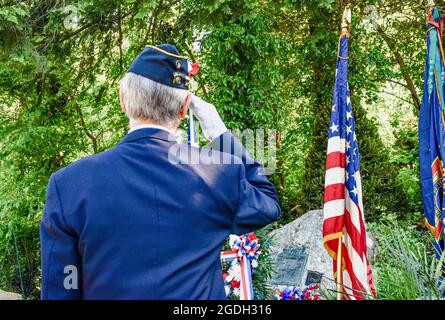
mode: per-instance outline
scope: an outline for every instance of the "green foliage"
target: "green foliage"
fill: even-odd
[[[398,173],[398,169],[390,160],[390,154],[378,135],[377,127],[374,121],[368,119],[363,108],[357,103],[354,105],[360,152],[361,170],[363,185],[364,209],[366,221],[378,221],[383,214],[391,213],[395,213],[401,218],[406,215],[407,204],[405,191],[396,180]]]
[[[261,243],[261,247],[262,253],[258,261],[258,266],[255,271],[252,277],[253,282],[255,299],[258,300],[271,300],[273,296],[273,292],[269,288],[267,283],[271,278],[274,266],[273,262],[273,258],[271,255],[270,249],[273,244],[273,240],[269,233],[271,228],[264,228],[255,233],[260,239]]]
[[[229,128],[238,129],[255,129],[261,127],[276,128],[278,120],[282,115],[280,106],[283,100],[282,89],[282,68],[284,56],[285,44],[275,35],[269,31],[274,28],[273,21],[267,19],[266,13],[260,11],[255,15],[251,12],[248,17],[243,16],[240,21],[228,22],[216,25],[204,39],[202,43],[201,60],[206,67],[203,72],[203,80],[200,84],[206,87],[206,99],[217,105]]]
[[[318,209],[322,207],[322,203],[324,180],[324,166],[327,143],[327,130],[329,124],[332,96],[332,89],[325,90],[334,86],[335,70],[337,51],[339,17],[332,12],[332,8],[328,8],[324,5],[315,5],[311,7],[303,8],[303,13],[309,27],[298,32],[303,32],[303,41],[297,42],[300,46],[295,49],[301,52],[299,58],[304,66],[306,75],[302,80],[301,94],[307,98],[301,102],[306,105],[305,110],[313,116],[307,119],[307,135],[309,139],[307,143],[307,151],[300,156],[305,160],[300,165],[305,169],[301,177],[300,189],[297,197],[291,200],[293,204],[292,212],[287,219],[300,215],[311,209]],[[296,23],[303,15],[289,17]]]
[[[378,243],[378,259],[374,263],[374,272],[376,275],[376,284],[379,296],[379,299],[392,300],[440,299],[440,293],[438,283],[440,272],[438,267],[441,263],[435,257],[434,250],[432,244],[433,236],[418,231],[412,227],[403,227],[397,224],[393,218],[393,222],[388,224],[375,224],[371,227]]]
[[[403,217],[412,224],[420,226],[422,223],[423,208],[422,197],[420,182],[420,175],[419,168],[417,128],[409,124],[401,127],[395,134],[396,139],[395,144],[395,149],[392,156],[391,161],[400,168],[396,179],[398,184],[403,188],[406,199],[406,205],[405,207],[406,213]]]

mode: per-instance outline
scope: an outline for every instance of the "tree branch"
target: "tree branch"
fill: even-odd
[[[61,38],[61,42],[65,41],[77,35],[87,29],[103,21],[99,19],[100,20],[93,21],[89,23],[88,23],[76,30],[68,34]],[[116,19],[121,20],[122,20],[128,16],[134,11],[130,10],[122,15],[119,13],[118,15],[110,17],[109,21],[115,21]]]
[[[121,7],[119,3],[118,10],[118,14],[119,18],[118,23],[118,37],[119,57],[119,71],[112,81],[111,86],[113,86],[115,82],[120,76],[122,74],[123,68],[123,47],[122,49],[123,43],[123,35],[122,26],[121,11]]]
[[[410,76],[405,69],[406,68],[404,60],[401,54],[396,47],[389,37],[384,31],[379,24],[375,23],[375,28],[378,33],[383,39],[393,53],[400,68],[407,87],[411,94],[412,99],[417,112],[420,110],[421,103],[414,84]]]
[[[79,114],[80,119],[80,123],[85,133],[92,142],[92,145],[94,153],[97,153],[98,151],[98,146],[97,139],[86,127],[86,126],[81,108],[80,107],[77,103],[75,107]]]
[[[370,88],[367,89],[369,90],[377,93],[381,93],[390,95],[394,97],[407,103],[415,106],[415,104],[413,102],[396,95],[390,92],[385,91],[381,91]]]
[[[389,78],[379,78],[381,79],[376,78],[375,79],[371,79],[371,81],[376,82],[381,82],[385,81],[386,82],[390,82],[398,85],[403,87],[407,89],[409,89],[406,83],[403,83],[399,81]]]

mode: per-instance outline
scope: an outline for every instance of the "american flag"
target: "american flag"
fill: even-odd
[[[332,110],[328,138],[324,199],[323,242],[330,256],[334,259],[333,264],[334,277],[341,284],[337,287],[341,293],[341,299],[363,299],[370,294],[375,294],[372,273],[367,256],[366,235],[364,220],[362,196],[362,188],[360,174],[360,160],[355,128],[355,123],[350,98],[350,93],[348,83],[348,33],[343,33],[340,38],[337,67]],[[341,261],[341,273],[337,275],[337,261]]]

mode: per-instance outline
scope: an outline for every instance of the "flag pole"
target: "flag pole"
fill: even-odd
[[[342,293],[343,289],[342,282],[342,251],[343,235],[343,231],[342,234],[338,239],[337,260],[336,259],[337,265],[337,275],[336,279],[337,285],[337,300],[342,300]],[[344,34],[348,34],[348,30],[351,23],[351,9],[347,6],[344,10],[342,18],[341,27],[341,33]]]
[[[342,251],[343,233],[338,239],[337,261],[337,300],[341,300],[342,298]]]

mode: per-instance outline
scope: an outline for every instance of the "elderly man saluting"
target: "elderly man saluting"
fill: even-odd
[[[263,173],[261,165],[253,160],[240,143],[227,130],[214,106],[193,95],[187,90],[190,64],[173,46],[164,45],[146,47],[133,62],[120,87],[120,102],[123,111],[129,119],[130,131],[118,145],[107,151],[79,160],[51,175],[41,225],[42,299],[225,299],[220,258],[221,247],[229,234],[243,234],[268,225],[279,217],[280,209],[275,189]],[[199,120],[205,137],[212,142],[207,150],[176,143],[175,135],[180,122],[185,116],[190,105]],[[204,153],[207,161],[184,161],[184,159],[201,159]]]

